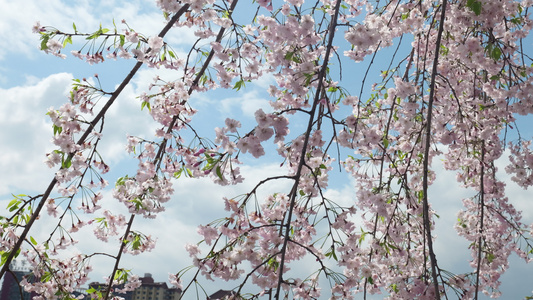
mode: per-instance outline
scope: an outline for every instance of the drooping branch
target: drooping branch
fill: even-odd
[[[423,166],[423,213],[424,225],[428,247],[429,254],[431,265],[433,284],[435,291],[435,295],[436,299],[440,299],[439,286],[438,279],[437,262],[433,247],[431,231],[431,222],[429,214],[428,189],[429,155],[431,146],[432,130],[432,118],[435,90],[435,81],[437,74],[437,68],[439,60],[439,55],[443,30],[444,26],[446,10],[447,0],[443,0],[441,7],[441,16],[435,46],[435,55],[432,68],[429,97],[428,101],[425,143]]]
[[[48,186],[45,192],[41,198],[30,219],[26,225],[20,237],[11,251],[0,271],[0,279],[3,277],[15,255],[19,251],[22,244],[33,225],[33,224],[38,217],[47,200],[58,181],[56,177],[54,177]],[[76,144],[81,145],[85,142],[95,126],[101,121],[109,109],[143,64],[143,62],[139,61],[135,65],[130,72],[118,87],[100,111],[86,129],[84,134],[79,139]],[[169,30],[184,13],[188,9],[189,5],[184,5],[170,20],[159,34],[159,37],[164,37]],[[76,152],[69,153],[68,160],[71,160],[74,156]],[[146,51],[149,52],[151,48]]]
[[[481,145],[482,149],[481,148],[480,171],[480,198],[479,202],[480,212],[479,236],[478,243],[478,253],[476,273],[475,294],[475,300],[479,299],[478,298],[479,290],[479,278],[481,265],[482,251],[482,246],[484,230],[484,212],[485,204],[484,179],[485,167],[484,169],[485,161],[484,163],[485,155],[485,145],[484,141],[481,141]]]
[[[121,244],[115,260],[114,268],[113,269],[110,277],[109,278],[109,282],[105,291],[105,294],[103,300],[108,300],[111,292],[115,275],[118,269],[121,258],[125,248],[127,244],[127,239],[131,230],[132,225],[135,217],[135,214],[131,214],[130,219],[127,225],[125,233],[122,239],[121,240]]]
[[[329,56],[333,47],[333,41],[337,24],[337,19],[339,12],[341,0],[337,0],[333,14],[331,15],[331,19],[328,30],[329,35],[328,42],[324,56],[324,60],[318,75],[318,83],[313,101],[312,107],[309,113],[309,119],[307,127],[297,170],[294,176],[295,181],[289,195],[290,202],[287,216],[285,232],[283,244],[281,250],[281,259],[279,267],[279,271],[276,293],[274,298],[279,299],[280,292],[283,281],[283,273],[285,261],[285,257],[291,229],[291,223],[293,211],[295,205],[298,192],[298,187],[302,170],[305,164],[306,154],[307,148],[314,122],[315,113],[323,92],[324,84],[324,79],[327,73],[327,69],[329,60]]]
[[[189,96],[197,88],[201,78],[203,77],[206,71],[210,64],[215,52],[212,48],[203,64],[200,70],[197,74],[187,92]],[[165,138],[162,142],[158,150],[156,157],[156,161],[157,165],[156,169],[160,168],[168,139]],[[166,133],[169,134],[173,131],[175,124],[179,121],[180,114],[173,116],[172,120],[169,125]],[[216,37],[215,42],[220,43],[224,35],[226,29],[223,27],[221,27]],[[239,0],[233,0],[228,11],[228,17],[231,17],[236,6]]]

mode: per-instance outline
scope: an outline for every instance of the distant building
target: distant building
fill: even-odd
[[[231,297],[236,295],[236,292],[234,291],[224,290],[220,290],[210,295],[212,296],[209,296],[208,300],[221,300],[228,299]]]
[[[14,260],[10,265],[10,270],[13,272],[7,272],[4,274],[3,281],[1,286],[0,295],[0,300],[30,300],[33,296],[37,296],[33,293],[29,293],[23,290],[23,289],[19,284],[22,279],[24,275],[30,274],[29,270],[25,266],[25,262],[18,263]]]
[[[116,296],[122,297],[126,300],[177,300],[181,299],[181,289],[175,288],[169,288],[166,283],[155,282],[150,273],[145,273],[144,277],[140,278],[141,282],[141,286],[136,289],[135,291],[131,291],[126,293],[115,293]],[[89,285],[95,288],[105,287],[105,284],[94,282]]]
[[[19,285],[25,275],[30,275],[27,281],[32,282],[33,276],[29,270],[26,266],[26,261],[19,262],[14,260],[10,265],[11,272],[7,272],[4,274],[3,281],[1,286],[0,295],[0,300],[30,300],[34,297],[38,296],[38,294],[34,292],[28,293]],[[76,297],[81,295],[85,295],[85,289],[78,289],[74,291],[73,290],[72,295]]]

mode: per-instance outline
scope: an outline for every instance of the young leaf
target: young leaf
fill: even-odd
[[[216,173],[217,175],[220,179],[221,180],[223,181],[224,180],[222,172],[220,166],[217,166],[216,169]]]
[[[42,38],[41,45],[40,49],[43,50],[49,49],[48,48],[47,43],[49,40],[50,36],[47,34],[43,34]]]
[[[481,13],[482,6],[481,2],[480,2],[476,0],[468,0],[467,3],[467,7],[470,8],[478,17]]]
[[[151,111],[151,107],[149,102],[142,102],[141,106],[141,110],[143,110],[146,106],[150,112]]]
[[[66,169],[70,168],[71,164],[72,164],[71,160],[72,159],[67,157],[67,159],[62,161],[62,168]]]
[[[240,80],[236,82],[234,88],[232,88],[238,91],[243,87],[245,86],[245,85],[243,80]]]
[[[66,37],[63,42],[63,47],[65,47],[68,43],[72,44],[72,38],[70,35]]]
[[[13,206],[19,206],[17,205],[21,202],[17,199],[14,199],[10,201],[7,207],[8,209]]]
[[[501,58],[501,55],[502,53],[499,47],[495,46],[496,47],[493,47],[491,54],[491,58],[492,58],[497,61]]]

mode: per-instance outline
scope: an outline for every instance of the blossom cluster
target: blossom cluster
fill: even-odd
[[[197,228],[203,243],[185,246],[200,274],[208,279],[241,280],[235,290],[241,295],[252,284],[261,290],[250,298],[263,296],[314,299],[329,293],[332,299],[354,299],[357,294],[387,293],[389,299],[436,299],[454,293],[460,298],[472,298],[479,291],[498,297],[501,277],[508,267],[508,259],[513,252],[528,261],[531,253],[531,226],[522,223],[520,212],[510,203],[494,162],[502,157],[507,140],[501,133],[512,129],[517,115],[532,114],[533,67],[522,43],[533,25],[526,10],[533,5],[532,1],[389,1],[385,3],[355,0],[306,2],[302,0],[288,0],[281,4],[265,0],[254,2],[255,15],[240,14],[239,0],[155,1],[173,27],[189,28],[198,39],[183,57],[174,52],[162,34],[146,37],[129,27],[111,32],[103,27],[91,34],[67,33],[37,24],[33,29],[40,37],[43,51],[65,58],[62,49],[80,35],[90,41],[89,48],[70,52],[91,64],[117,58],[134,59],[148,67],[172,69],[178,78],[167,82],[156,76],[148,91],[139,96],[142,106],[159,126],[151,138],[127,137],[127,152],[138,161],[135,173],[118,178],[112,195],[132,213],[130,224],[125,216],[104,209],[99,216],[87,221],[72,211],[78,195],[83,194],[79,210],[92,214],[102,206],[102,193],[88,192],[93,187],[104,187],[106,182],[99,174],[97,182],[85,182],[88,170],[105,174],[110,168],[95,151],[102,132],[93,132],[96,124],[102,124],[99,114],[89,123],[80,116],[96,110],[96,96],[107,94],[85,81],[75,83],[68,103],[48,113],[53,122],[55,150],[47,155],[47,165],[59,168],[55,177],[59,183],[58,196],[41,199],[49,214],[58,220],[57,239],[48,239],[51,250],[37,243],[26,254],[37,280],[23,282],[24,287],[46,299],[68,294],[85,281],[91,268],[82,254],[66,261],[54,258],[58,251],[76,244],[70,236],[89,224],[99,240],[108,241],[111,236],[119,236],[121,252],[136,255],[155,248],[155,238],[130,229],[135,213],[154,219],[172,199],[174,181],[182,176],[211,179],[221,185],[242,183],[239,158],[246,155],[261,160],[266,154],[266,142],[272,140],[281,161],[280,175],[263,179],[242,197],[225,197],[226,217]],[[464,209],[458,213],[457,233],[470,242],[472,273],[450,274],[437,262],[432,244],[435,217],[428,188],[438,177],[431,165],[442,156],[445,168],[457,172],[457,181],[478,194],[463,200]],[[252,126],[241,120],[226,118],[223,125],[215,128],[212,142],[193,121],[199,107],[192,93],[207,93],[219,88],[241,90],[269,76],[270,109],[256,109]],[[352,64],[378,55],[379,50],[398,44],[387,70],[381,72],[381,82],[360,87],[359,97],[343,74],[352,73]],[[533,164],[530,140],[510,144],[510,164],[506,169],[523,188],[531,185]],[[336,161],[354,181],[355,197],[348,204],[327,194]],[[2,251],[10,251],[20,237],[12,219],[1,227]],[[123,269],[114,269],[108,285],[126,284],[126,291],[139,286],[138,277],[128,279]],[[290,182],[291,188],[259,196],[261,187],[283,180]],[[312,261],[317,270],[309,275],[293,272],[301,261]],[[184,287],[181,271],[169,277],[175,286]],[[73,220],[69,230],[63,229],[63,217],[69,212]],[[331,281],[331,289],[319,285],[323,277]]]
[[[74,291],[84,286],[89,279],[89,274],[92,270],[88,257],[84,255],[78,254],[65,260],[56,259],[48,257],[44,248],[38,246],[31,250],[23,253],[25,256],[33,271],[30,275],[26,275],[22,280],[20,284],[26,291],[40,295],[33,298],[37,300],[52,299],[63,299],[68,296],[72,299],[81,299],[74,295]]]

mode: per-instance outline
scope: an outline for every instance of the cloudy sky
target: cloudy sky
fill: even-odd
[[[57,108],[67,101],[69,86],[73,78],[91,77],[97,72],[106,89],[111,89],[121,81],[133,65],[133,61],[108,61],[102,65],[90,66],[70,56],[65,61],[38,51],[38,35],[32,34],[31,29],[35,22],[70,31],[74,21],[79,31],[92,31],[100,25],[110,28],[113,18],[117,23],[124,18],[131,27],[148,36],[157,34],[164,23],[154,1],[149,0],[65,1],[56,0],[40,1],[34,0],[22,1],[0,0],[0,37],[2,41],[0,48],[0,146],[0,212],[4,214],[7,203],[11,198],[10,194],[41,194],[55,173],[43,164],[45,153],[53,149],[51,123],[45,115],[49,107]],[[207,223],[223,215],[222,195],[237,195],[246,191],[267,174],[279,174],[279,162],[262,161],[242,169],[247,181],[238,187],[220,187],[211,185],[207,180],[180,179],[175,186],[175,194],[166,211],[153,220],[136,219],[135,228],[158,238],[158,244],[153,252],[136,257],[126,256],[124,266],[132,266],[135,274],[152,273],[156,281],[166,281],[169,274],[189,265],[190,261],[183,247],[185,243],[196,243],[199,239],[196,230],[197,225]],[[149,116],[140,110],[140,103],[135,97],[148,86],[155,74],[153,70],[142,69],[114,106],[106,119],[105,142],[100,150],[113,171],[106,178],[112,184],[116,178],[133,171],[136,163],[124,151],[126,134],[150,136],[156,127]],[[470,257],[466,242],[456,236],[452,228],[462,199],[474,194],[460,188],[456,183],[454,174],[437,165],[438,180],[431,190],[433,207],[441,217],[436,226],[436,249],[440,266],[455,272],[467,271]],[[270,83],[268,78],[249,89],[233,95],[221,93],[219,100],[197,95],[197,109],[217,112],[199,118],[206,121],[211,128],[222,125],[226,116],[250,118],[255,110],[261,107],[266,109],[268,101],[265,88]],[[533,292],[533,267],[513,257],[510,269],[503,277],[504,283],[502,290],[508,299],[519,299]],[[500,177],[507,180],[510,201],[524,211],[524,222],[533,223],[533,205],[527,192],[511,183],[503,172]],[[353,201],[354,193],[350,180],[344,178],[327,191],[329,195],[343,202]],[[178,48],[194,38],[189,31],[173,29],[166,40]],[[111,271],[110,260],[93,260],[96,267],[92,280],[99,281]],[[82,239],[78,245],[80,249],[96,247],[114,253],[116,246]],[[109,191],[105,191],[104,206],[121,211],[121,205],[114,202]],[[33,236],[47,238],[45,217],[37,226]],[[206,285],[207,291],[211,293],[226,286],[222,283]],[[163,76],[173,77],[172,72],[162,71]],[[529,131],[524,137],[531,138]]]

